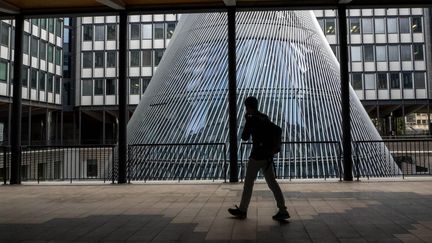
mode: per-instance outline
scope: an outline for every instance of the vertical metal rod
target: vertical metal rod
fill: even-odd
[[[3,181],[5,186],[7,183],[7,166],[6,168],[7,164],[6,151],[7,151],[6,147],[3,147]]]
[[[351,133],[350,114],[349,80],[348,65],[348,57],[347,34],[347,28],[346,5],[339,5],[338,10],[339,35],[340,53],[340,64],[341,86],[341,95],[342,117],[342,136],[344,171],[344,181],[353,181],[352,168],[353,165],[352,160]]]
[[[238,182],[238,164],[237,151],[238,147],[237,142],[237,132],[236,91],[236,25],[236,16],[235,18],[236,11],[235,7],[228,7],[228,78],[229,86],[228,95],[229,117],[229,136],[230,168],[230,182]]]
[[[127,18],[128,16],[126,12],[123,11],[119,13],[120,17],[119,26],[119,72],[118,76],[119,92],[119,101],[118,105],[119,115],[119,125],[118,148],[118,183],[123,184],[127,182],[126,177],[127,144],[127,42],[128,38],[127,29]]]
[[[24,15],[15,15],[15,31],[14,54],[14,67],[13,72],[14,76],[13,81],[13,98],[11,124],[11,135],[10,139],[11,143],[11,173],[10,184],[21,184],[21,177],[20,173],[21,165],[21,137],[22,103],[22,86],[21,77],[22,73],[21,70],[23,63],[23,51],[22,47],[23,39]]]

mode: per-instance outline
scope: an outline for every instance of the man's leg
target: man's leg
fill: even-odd
[[[277,207],[278,207],[280,212],[286,212],[285,200],[279,185],[276,180],[272,165],[271,164],[263,168],[263,173],[268,186],[270,188],[274,195],[275,199],[277,203]]]
[[[241,211],[246,212],[248,208],[252,194],[255,179],[260,168],[259,162],[252,159],[250,159],[247,166],[246,174],[243,191],[241,201],[239,208]]]

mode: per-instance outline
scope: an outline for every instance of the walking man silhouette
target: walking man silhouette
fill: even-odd
[[[266,181],[269,187],[273,193],[277,203],[278,213],[273,216],[273,220],[284,220],[290,218],[290,216],[285,205],[285,201],[281,190],[276,180],[272,165],[274,153],[269,142],[269,133],[266,129],[270,123],[268,116],[258,111],[258,100],[254,97],[247,97],[244,103],[246,108],[246,122],[241,136],[242,140],[247,141],[252,136],[253,145],[247,166],[246,174],[242,196],[240,206],[235,205],[235,208],[228,209],[228,212],[237,218],[244,219],[247,217],[247,211],[252,194],[255,179],[259,170],[262,170]]]

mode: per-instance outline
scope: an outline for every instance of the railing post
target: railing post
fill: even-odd
[[[225,146],[223,146],[224,154],[224,160],[223,164],[224,176],[224,181],[226,184],[227,180],[227,158],[226,156],[227,152],[226,143],[222,144]]]
[[[4,185],[8,184],[7,183],[7,170],[6,166],[7,164],[6,159],[7,161],[6,153],[7,149],[6,151],[6,147],[3,147],[3,173]]]
[[[351,139],[350,106],[349,74],[348,71],[348,55],[347,32],[347,28],[346,5],[342,4],[338,6],[339,39],[340,51],[340,67],[341,95],[342,117],[342,141],[343,145],[344,179],[346,181],[353,181],[352,168],[352,154]]]
[[[112,162],[112,184],[115,184],[115,145],[113,146],[111,146],[111,150]]]

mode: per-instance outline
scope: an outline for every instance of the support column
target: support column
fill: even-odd
[[[339,5],[338,10],[339,35],[340,55],[340,64],[341,86],[341,95],[342,117],[342,139],[343,159],[344,177],[344,181],[353,181],[352,169],[353,163],[352,158],[351,135],[350,110],[349,84],[348,61],[347,29],[346,5]]]
[[[230,182],[238,182],[238,163],[237,152],[238,148],[237,139],[237,123],[236,100],[236,28],[235,24],[236,20],[235,16],[236,12],[235,7],[228,7],[228,78],[229,86],[228,94],[229,116],[229,147],[230,155],[229,153],[230,167]]]
[[[22,49],[23,37],[24,15],[15,15],[15,27],[14,58],[14,67],[13,72],[14,76],[13,81],[13,98],[11,124],[11,135],[10,139],[11,143],[11,173],[10,184],[21,184],[21,175],[20,171],[21,167],[21,133],[22,111],[22,93],[21,70],[23,63],[23,54]]]
[[[126,181],[127,141],[127,43],[128,39],[127,30],[128,26],[127,21],[128,16],[126,12],[122,11],[119,16],[120,16],[119,29],[119,61],[118,88],[119,92],[118,97],[119,104],[118,111],[119,109],[119,114],[118,155],[118,183],[121,184],[128,182]]]

